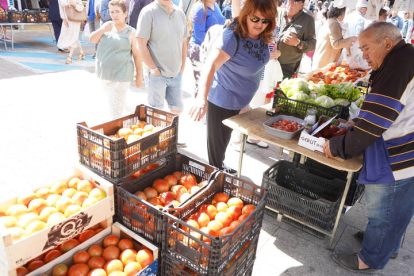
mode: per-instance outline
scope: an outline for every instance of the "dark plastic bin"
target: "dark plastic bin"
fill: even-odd
[[[338,179],[344,182],[343,185],[345,186],[347,179],[347,172],[338,170],[322,164],[312,159],[308,158],[304,165],[299,165],[300,168],[315,175],[322,177],[328,180]],[[357,200],[359,200],[363,194],[365,189],[365,185],[359,184],[357,180],[359,176],[359,172],[355,172],[353,175],[348,192],[345,202],[345,205],[349,206],[353,206]]]
[[[283,160],[276,163],[272,166],[264,173],[262,186],[268,190],[268,195],[266,205],[278,211],[283,214],[286,214],[325,230],[331,231],[333,227],[335,218],[339,207],[341,198],[344,188],[344,182],[337,179],[330,180],[314,175],[296,167],[293,163]]]
[[[24,17],[23,12],[19,11],[8,11],[8,21],[11,23],[24,23]]]
[[[50,22],[49,16],[48,13],[49,15],[49,10],[47,9],[43,9],[39,11],[39,23],[45,23]]]
[[[253,241],[255,237],[259,236],[265,209],[265,202],[267,193],[265,189],[254,184],[219,171],[214,179],[210,181],[209,186],[205,189],[192,201],[188,202],[183,206],[164,216],[164,226],[166,229],[164,232],[163,252],[187,266],[197,273],[203,275],[219,275],[226,267],[246,243]],[[206,204],[211,204],[215,194],[221,191],[231,197],[238,197],[246,204],[254,204],[256,208],[231,234],[225,235],[218,238],[208,235],[201,231],[189,225],[185,222],[190,216],[198,211],[201,205]],[[191,232],[195,232],[200,235],[200,239],[190,234],[182,229],[183,226],[189,228]],[[203,238],[210,239],[210,243],[203,241]]]
[[[89,127],[85,122],[77,124],[78,152],[81,164],[85,165],[93,171],[115,184],[120,183],[134,172],[144,167],[176,152],[178,128],[178,115],[143,105],[136,106],[135,113],[119,119],[93,127]],[[124,138],[114,140],[108,136],[115,134],[120,128],[130,126],[140,121],[144,121],[162,129],[145,137],[130,143],[127,143]]]
[[[23,11],[24,21],[26,23],[39,23],[39,11],[29,10],[25,10],[27,11]]]
[[[173,173],[175,171],[180,171],[186,174],[191,173],[197,178],[197,183],[205,180],[209,180],[211,175],[218,170],[214,167],[208,165],[184,155],[178,153],[171,156],[164,161],[158,163],[162,164],[157,169],[135,180],[128,179],[116,187],[115,197],[117,204],[116,216],[118,221],[133,231],[143,236],[157,246],[161,246],[163,229],[163,209],[158,208],[141,199],[133,194],[137,191],[141,191],[148,187],[152,186],[153,181],[158,178],[162,178],[166,175]],[[185,202],[191,201],[202,189]]]
[[[248,276],[252,275],[253,268],[254,264],[258,241],[259,235],[253,241],[246,243],[244,247],[240,250],[232,260],[223,270],[219,271],[215,271],[209,270],[205,274],[201,274],[195,270],[190,267],[186,266],[178,260],[163,252],[160,271],[161,275],[176,276],[205,275],[235,276]]]
[[[350,103],[348,106],[336,105],[332,107],[328,108],[298,100],[291,99],[286,96],[283,91],[279,90],[280,89],[275,89],[274,94],[273,108],[275,108],[277,104],[281,104],[281,111],[294,116],[298,116],[304,118],[306,115],[308,109],[315,109],[317,112],[317,117],[324,115],[331,117],[338,115],[338,118],[348,119],[349,115],[349,111]]]

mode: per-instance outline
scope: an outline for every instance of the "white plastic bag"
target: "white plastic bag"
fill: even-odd
[[[85,42],[90,42],[90,32],[89,23],[86,23],[82,34],[82,40]]]
[[[365,70],[370,68],[368,64],[363,58],[363,54],[361,50],[359,48],[359,43],[357,42],[355,43],[353,43],[353,45],[351,48],[351,56],[349,60],[349,65],[350,69],[358,69]]]
[[[277,82],[279,82],[283,80],[283,74],[279,61],[276,59],[272,59],[266,64],[265,68],[263,80],[262,82],[260,91],[265,94],[267,94],[272,91],[273,91],[276,86]]]

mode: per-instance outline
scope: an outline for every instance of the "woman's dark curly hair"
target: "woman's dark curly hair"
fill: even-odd
[[[332,6],[332,8],[331,6],[327,14],[328,19],[329,18],[335,18],[335,19],[344,14],[345,14],[346,8],[347,7],[341,8],[337,8]]]

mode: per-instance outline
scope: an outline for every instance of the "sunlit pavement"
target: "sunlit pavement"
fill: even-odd
[[[76,132],[76,123],[85,122],[91,126],[105,122],[104,102],[97,79],[94,73],[94,61],[91,57],[94,52],[94,45],[87,43],[83,45],[88,57],[83,61],[75,61],[70,65],[64,64],[67,54],[59,53],[54,45],[49,32],[44,30],[15,32],[15,51],[4,51],[4,45],[0,43],[0,153],[1,189],[0,200],[5,200],[22,191],[49,184],[70,174],[74,164],[78,163]],[[321,239],[300,230],[286,223],[277,222],[273,216],[266,214],[261,232],[253,275],[327,275],[354,275],[337,266],[331,259],[331,251],[327,250],[328,238]],[[205,125],[199,122],[195,123],[188,118],[187,113],[192,104],[193,78],[190,65],[187,61],[183,84],[185,103],[185,109],[181,116],[179,134],[188,146],[178,151],[207,162],[206,137]],[[345,252],[357,252],[360,246],[353,234],[366,226],[364,199],[348,212],[342,216],[334,242],[334,251]],[[247,179],[261,186],[262,173],[276,161],[282,159],[290,159],[288,155],[278,155],[279,147],[271,146],[267,149],[261,149],[253,145],[246,145],[242,174]],[[412,221],[407,232],[406,238],[398,258],[390,261],[386,269],[378,275],[414,275],[414,225]],[[137,104],[147,104],[145,89],[137,89],[132,86],[127,98],[127,105],[124,111],[125,115],[133,113]],[[229,147],[226,153],[226,164],[237,169],[239,153]]]

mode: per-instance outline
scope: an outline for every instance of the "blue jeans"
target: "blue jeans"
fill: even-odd
[[[408,226],[414,214],[414,177],[383,184],[373,184],[365,185],[366,204],[368,219],[368,224],[366,228],[361,250],[358,255],[363,262],[371,268],[376,269],[383,269],[394,252],[398,252],[402,237]]]
[[[156,108],[163,109],[164,107],[164,100],[166,100],[170,109],[173,110],[183,110],[183,96],[181,83],[182,77],[182,73],[180,73],[174,77],[165,77],[161,75],[155,76],[149,74],[148,85],[148,99],[149,105]]]

